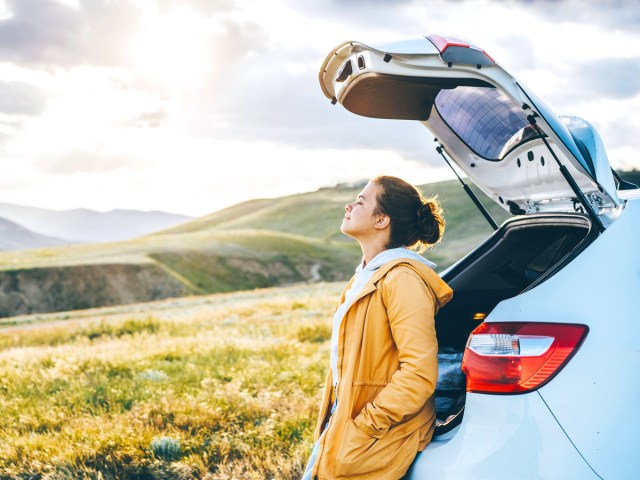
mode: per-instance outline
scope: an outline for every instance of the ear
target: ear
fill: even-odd
[[[378,229],[379,230],[384,230],[384,229],[389,227],[390,223],[390,218],[388,215],[384,214],[379,214],[374,224],[374,228]]]

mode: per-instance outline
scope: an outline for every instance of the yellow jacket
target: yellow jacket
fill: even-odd
[[[314,438],[321,442],[313,473],[315,479],[399,479],[404,475],[415,457],[431,440],[435,421],[434,391],[437,379],[437,343],[434,320],[437,310],[452,298],[452,290],[431,268],[415,260],[401,258],[392,261],[378,269],[356,298],[341,322],[338,344],[338,369],[340,381],[337,388],[338,407],[330,418],[328,427],[323,432],[333,401],[332,373],[328,373]]]

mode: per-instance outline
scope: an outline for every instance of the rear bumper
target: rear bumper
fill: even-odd
[[[514,478],[530,480],[551,478],[585,480],[599,478],[576,450],[556,421],[537,392],[528,394],[503,396],[468,393],[466,401],[465,416],[460,427],[450,439],[441,441],[434,440],[425,450],[416,457],[407,477],[414,480],[422,479],[457,480],[462,479],[505,480]]]

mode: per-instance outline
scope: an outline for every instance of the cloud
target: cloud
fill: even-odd
[[[228,13],[238,10],[238,6],[234,0],[158,0],[157,3],[161,12],[167,12],[177,7],[191,8],[203,15],[209,16],[221,12]]]
[[[433,33],[433,25],[437,26],[438,32],[457,33],[463,36],[488,31],[496,35],[501,31],[513,33],[517,28],[535,40],[537,32],[527,23],[533,14],[541,21],[557,24],[574,23],[618,30],[627,30],[635,33],[640,22],[640,11],[637,0],[432,0],[428,2],[421,0],[402,0],[391,2],[387,0],[354,0],[347,2],[339,0],[320,0],[306,3],[293,0],[285,0],[286,7],[318,17],[348,24],[353,32],[377,30],[377,36],[383,39],[391,32]],[[477,20],[470,30],[465,18],[470,15]],[[508,10],[510,15],[503,15]]]
[[[29,83],[18,81],[0,81],[0,146],[9,142],[18,134],[23,130],[26,123],[42,114],[46,110],[47,95],[45,91]]]
[[[27,83],[21,82],[4,82],[0,81],[0,113],[12,115],[28,115],[32,116],[41,114],[45,110],[46,104],[46,93],[37,87]]]
[[[510,3],[523,5],[529,11],[544,19],[556,19],[562,22],[571,22],[598,25],[602,27],[618,30],[629,30],[635,33],[640,23],[640,11],[636,0],[511,0]],[[500,0],[492,0],[492,1],[501,3]]]
[[[285,0],[284,5],[287,9],[304,12],[312,18],[324,17],[338,19],[342,22],[348,23],[358,30],[363,25],[394,24],[401,16],[401,9],[416,3],[415,0],[399,0],[391,2],[387,0],[353,0],[346,2],[339,0],[319,0],[312,2],[301,2],[294,0]]]
[[[266,30],[258,24],[254,22],[239,21],[228,18],[222,18],[221,23],[224,28],[224,33],[213,38],[214,47],[214,54],[218,56],[214,58],[214,63],[226,69],[230,64],[233,65],[244,59],[248,55],[254,55],[259,56],[267,51],[268,34]]]
[[[217,19],[224,29],[223,34],[212,36],[209,48],[218,61],[227,62],[252,51],[259,51],[268,37],[258,24],[232,18],[238,7],[233,0],[162,0],[158,2],[141,2],[121,0],[105,1],[79,1],[77,8],[54,0],[8,0],[7,5],[10,17],[0,21],[0,61],[8,61],[42,69],[60,67],[68,68],[78,65],[89,65],[109,67],[132,67],[134,60],[131,50],[131,42],[144,28],[149,18],[166,15],[176,10],[191,11],[203,19]],[[176,32],[166,31],[167,36]]]
[[[261,73],[233,78],[218,86],[218,90],[201,99],[200,110],[199,134],[218,139],[236,139],[250,142],[259,141],[276,142],[298,148],[318,149],[329,148],[394,150],[407,159],[422,159],[431,157],[425,152],[433,149],[429,132],[417,122],[373,119],[354,115],[338,105],[332,105],[322,93],[315,70],[306,70],[295,74],[285,71],[280,64],[267,62],[253,67]]]
[[[158,128],[164,125],[169,116],[165,110],[158,110],[156,111],[148,112],[144,112],[139,115],[135,118],[129,121],[123,123],[123,126],[133,126],[141,128]]]
[[[621,121],[616,123],[615,125],[607,124],[602,126],[600,130],[601,135],[605,141],[605,146],[613,150],[627,147],[634,148],[636,152],[635,156],[637,156],[637,151],[640,150],[640,139],[638,136],[638,125],[627,123]],[[635,157],[628,157],[627,161],[635,160]],[[610,159],[612,156],[610,153]]]
[[[348,39],[379,43],[435,32],[459,33],[477,43],[560,113],[575,113],[598,125],[607,146],[614,146],[620,159],[630,151],[639,150],[640,124],[624,121],[637,111],[640,36],[637,32],[638,15],[630,2],[526,1],[367,0],[302,2],[289,0],[7,0],[9,14],[0,18],[0,144],[0,168],[40,193],[65,190],[68,206],[77,201],[112,209],[113,189],[121,190],[121,207],[144,200],[147,208],[183,202],[180,208],[188,212],[193,198],[224,188],[228,204],[258,195],[273,195],[313,188],[319,183],[365,176],[371,171],[401,165],[409,172],[416,162],[440,167],[430,133],[419,122],[362,118],[330,103],[321,92],[317,75],[324,56],[337,44]],[[188,187],[173,199],[161,193],[177,178]],[[220,207],[211,195],[205,209]],[[40,184],[29,181],[32,170],[40,176]]]
[[[421,158],[431,139],[427,131],[416,123],[362,118],[330,105],[321,93],[316,73],[323,56],[333,45],[325,46],[309,38],[274,31],[267,17],[262,24],[230,0],[215,1],[170,1],[159,2],[161,13],[177,7],[195,7],[200,14],[218,16],[222,30],[210,36],[208,53],[213,60],[212,73],[193,94],[195,118],[185,120],[200,133],[217,138],[232,138],[250,141],[269,140],[304,148],[375,148],[395,150],[407,158]],[[11,55],[21,55],[20,61],[68,65],[75,63],[126,64],[116,37],[124,38],[140,24],[141,12],[125,2],[83,2],[75,9],[51,1],[15,0],[11,5],[14,17],[0,25],[0,41],[3,33],[19,32],[23,36],[13,41]],[[374,32],[389,38],[393,31],[416,31],[424,16],[413,17],[413,9],[418,3],[407,0],[390,4],[382,1],[362,0],[345,4],[330,0],[307,5],[287,0],[282,4],[291,18],[291,27],[316,29],[329,18],[334,20],[338,29],[351,30],[375,38]],[[152,118],[142,114],[137,121],[139,125],[155,126],[167,119],[161,113]],[[513,58],[524,59],[522,52],[532,50],[526,37],[520,37],[520,53]],[[298,73],[288,72],[285,64],[306,66]],[[441,12],[446,2],[435,2],[434,15]],[[277,39],[281,36],[289,37],[286,48]],[[116,43],[106,45],[100,41],[101,36]],[[327,30],[323,35],[330,39],[332,32]],[[117,30],[119,35],[102,35]],[[0,45],[0,57],[7,54]],[[86,51],[83,45],[91,45]]]
[[[628,98],[636,96],[640,91],[640,81],[630,81],[630,79],[640,79],[640,56],[628,58],[604,58],[589,62],[582,63],[575,67],[572,78],[576,79],[577,86],[581,88],[586,96],[600,96],[608,98]]]
[[[133,156],[129,155],[109,154],[98,151],[91,151],[80,149],[73,149],[69,151],[58,155],[53,154],[39,159],[36,163],[39,172],[46,174],[67,175],[82,173],[106,173],[123,169],[132,169],[141,162]]]
[[[563,63],[544,61],[538,70],[528,72],[526,79],[520,79],[558,114],[571,114],[579,110],[587,110],[591,116],[585,118],[591,121],[605,117],[610,121],[618,121],[634,117],[631,99],[637,99],[640,94],[640,84],[633,80],[640,75],[640,57],[600,58],[584,61]],[[602,102],[605,100],[615,101],[615,108],[620,118],[612,119],[608,109],[613,108],[612,102]]]
[[[84,1],[77,8],[52,0],[7,0],[7,6],[12,16],[0,22],[0,60],[41,68],[64,67],[82,64],[110,66],[125,65],[128,58],[126,44],[130,35],[136,28],[140,19],[140,11],[133,6],[122,0],[110,2]]]
[[[540,59],[536,56],[535,40],[528,36],[520,34],[513,35],[509,34],[497,34],[495,43],[489,51],[490,55],[495,55],[492,50],[499,50],[499,58],[496,58],[496,62],[510,71],[514,72],[539,68],[541,65]]]
[[[298,36],[288,31],[274,33],[269,17],[259,26],[250,15],[242,20],[224,21],[224,35],[218,38],[226,51],[222,59],[216,57],[210,78],[205,80],[209,88],[197,90],[198,99],[191,99],[190,126],[198,135],[224,140],[234,139],[251,142],[262,141],[276,142],[296,148],[321,149],[330,148],[395,150],[408,159],[425,159],[425,146],[428,152],[431,148],[431,137],[424,127],[415,122],[391,121],[358,117],[338,106],[332,106],[322,93],[318,80],[318,70],[325,55],[334,45],[332,40],[324,38],[324,44],[315,41],[318,27],[325,19],[315,19],[305,23],[319,5],[296,4],[291,10],[287,9],[287,21],[298,28],[307,29],[308,35]],[[378,14],[384,9],[376,4]]]

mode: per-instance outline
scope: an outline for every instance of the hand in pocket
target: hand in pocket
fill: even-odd
[[[347,418],[343,435],[337,452],[335,468],[336,474],[345,476],[373,472],[389,465],[391,459],[389,449],[385,447],[385,438],[379,439],[370,436],[358,428],[353,419]]]

